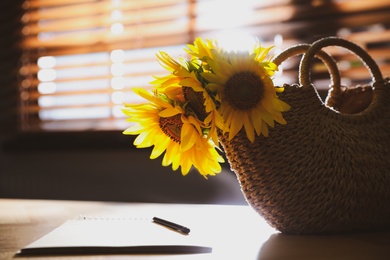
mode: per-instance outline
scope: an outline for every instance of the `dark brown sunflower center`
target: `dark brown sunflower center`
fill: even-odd
[[[264,90],[264,86],[262,81],[260,77],[256,74],[252,72],[244,72],[235,73],[226,83],[224,93],[224,102],[228,102],[230,106],[236,109],[243,110],[247,110],[253,108],[260,101],[263,96]]]
[[[207,116],[206,110],[205,110],[203,93],[201,92],[196,92],[190,87],[185,87],[184,85],[183,90],[185,100],[189,102],[188,107],[193,111],[194,111],[198,118],[203,121]]]
[[[160,117],[159,121],[159,125],[163,132],[168,136],[174,141],[178,143],[180,143],[181,131],[183,123],[182,123],[180,113],[176,115],[171,117]]]

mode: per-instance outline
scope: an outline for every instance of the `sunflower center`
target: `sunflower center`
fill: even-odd
[[[181,116],[182,115],[178,114],[177,115],[170,117],[160,117],[159,120],[159,125],[163,132],[168,136],[175,142],[180,143],[181,131],[183,123],[181,120]]]
[[[244,71],[235,74],[226,82],[224,96],[225,102],[228,102],[230,106],[236,109],[243,110],[247,110],[253,108],[260,101],[263,96],[264,90],[263,83],[260,77],[256,73]]]

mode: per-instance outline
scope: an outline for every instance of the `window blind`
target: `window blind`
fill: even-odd
[[[176,55],[175,51],[183,48],[183,44],[189,41],[188,16],[189,3],[177,0],[163,1],[150,0],[138,1],[123,1],[115,0],[97,1],[85,0],[77,1],[71,0],[45,1],[29,1],[23,19],[25,26],[22,31],[24,34],[23,49],[30,59],[23,67],[27,73],[25,83],[30,86],[24,90],[28,98],[21,105],[21,113],[28,116],[20,123],[23,129],[67,130],[116,129],[125,128],[122,111],[123,101],[136,102],[130,88],[136,86],[150,88],[147,83],[152,79],[152,75],[157,75],[162,72],[159,64],[155,62],[155,54],[160,46]]]
[[[6,88],[18,99],[9,99],[18,106],[17,128],[22,131],[123,129],[128,126],[120,110],[123,102],[140,102],[132,93],[131,87],[150,87],[149,83],[156,76],[166,73],[156,61],[155,52],[165,50],[175,58],[184,55],[183,46],[194,41],[194,37],[215,38],[227,46],[243,47],[247,39],[255,36],[266,46],[275,45],[275,52],[301,42],[309,43],[319,38],[331,35],[338,35],[362,45],[378,63],[384,75],[390,75],[390,22],[388,18],[390,2],[386,0],[367,1],[363,0],[279,0],[269,1],[177,0],[33,0],[12,2],[7,0],[15,9],[24,11],[17,22],[23,25],[15,36],[20,45],[14,48],[19,54],[19,68],[12,73],[18,78],[18,85]],[[355,84],[369,79],[369,75],[355,58],[342,50],[329,47],[329,51],[342,62],[341,66],[343,78],[346,84]],[[297,56],[283,64],[281,73],[278,77],[280,84],[297,82],[297,68],[299,60]],[[312,72],[316,86],[325,90],[330,82],[323,66],[317,63]],[[2,33],[8,33],[3,24]],[[2,55],[9,54],[2,48]],[[7,103],[2,100],[2,107]],[[11,17],[19,17],[14,13]]]

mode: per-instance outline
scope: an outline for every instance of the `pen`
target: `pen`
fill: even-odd
[[[187,234],[190,232],[190,229],[186,227],[180,225],[163,219],[157,217],[153,217],[153,220],[154,222],[162,225],[173,229],[182,233]]]

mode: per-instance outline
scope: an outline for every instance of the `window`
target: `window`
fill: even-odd
[[[1,85],[2,97],[0,103],[5,112],[0,118],[3,125],[14,125],[13,129],[24,131],[77,130],[122,130],[128,126],[121,112],[122,102],[135,102],[139,99],[132,95],[131,86],[150,88],[151,77],[165,72],[156,61],[155,53],[160,50],[168,51],[174,58],[184,54],[183,47],[197,37],[216,38],[229,47],[245,46],[246,39],[257,36],[264,45],[276,45],[274,51],[302,42],[310,42],[328,35],[340,35],[365,47],[378,62],[384,75],[389,75],[390,22],[388,18],[390,3],[386,0],[369,1],[363,0],[313,0],[287,1],[283,0],[267,1],[242,0],[238,1],[211,0],[27,0],[5,0],[1,2],[2,24],[0,31],[4,40],[0,44],[3,59],[0,73],[7,76]],[[344,52],[329,50],[337,57],[349,61],[342,66],[348,84],[364,81],[368,76],[361,72],[363,68],[352,66],[357,63],[350,60],[350,56]],[[297,82],[297,59],[284,63],[280,81],[287,83]],[[328,88],[328,76],[320,65],[312,69],[316,77],[316,87]]]
[[[23,80],[21,112],[26,117],[21,122],[22,129],[67,130],[102,129],[120,129],[126,127],[121,110],[124,101],[137,102],[132,94],[131,87],[138,86],[149,88],[148,82],[152,80],[152,75],[158,75],[162,70],[155,60],[155,54],[161,47],[174,54],[188,42],[188,14],[189,3],[175,0],[167,1],[148,0],[144,1],[123,1],[117,0],[95,1],[86,0],[78,1],[68,0],[48,1],[32,1],[24,2],[26,12],[22,18],[25,25],[22,31],[25,37],[22,44],[24,53],[28,57],[22,67],[26,73]]]

